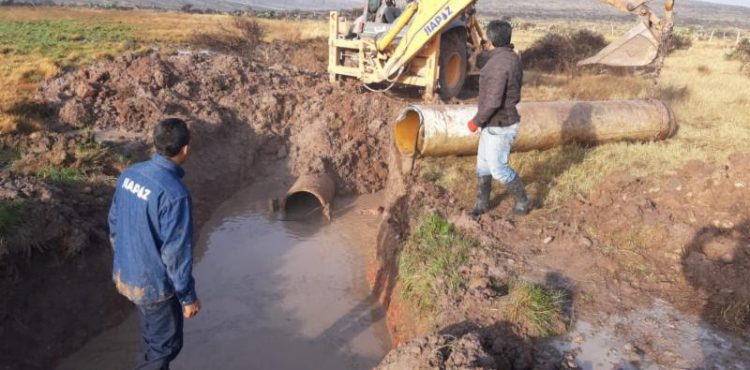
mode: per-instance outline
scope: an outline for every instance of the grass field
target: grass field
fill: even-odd
[[[239,33],[234,24],[233,16],[226,15],[209,15],[172,12],[98,10],[81,8],[51,8],[3,7],[0,13],[0,85],[4,87],[0,93],[0,132],[12,131],[19,127],[29,130],[38,129],[42,123],[38,115],[25,109],[20,103],[32,97],[38,83],[45,79],[51,78],[66,70],[73,69],[99,59],[115,56],[129,50],[134,51],[150,48],[174,49],[186,45],[198,34],[214,34]],[[279,39],[298,40],[324,36],[328,28],[323,22],[301,21],[292,23],[258,19],[258,23],[266,30],[265,37],[267,41]]]
[[[740,71],[741,63],[725,57],[733,47],[733,42],[713,42],[697,41],[688,50],[679,50],[667,57],[665,67],[658,79],[637,76],[595,75],[570,76],[527,71],[522,99],[529,101],[571,100],[662,99],[671,105],[678,119],[679,130],[675,137],[663,142],[638,144],[620,143],[587,148],[575,145],[539,152],[511,154],[511,162],[531,188],[544,201],[544,205],[553,208],[573,197],[584,196],[613,171],[626,170],[637,176],[660,175],[674,171],[687,161],[694,159],[723,162],[729,154],[750,148],[750,79]],[[423,170],[440,184],[458,194],[467,205],[473,198],[473,187],[465,187],[465,179],[474,177],[474,157],[446,159],[427,159]],[[533,32],[519,32],[515,40],[518,48],[523,50],[544,33]],[[440,176],[432,176],[439,167]]]

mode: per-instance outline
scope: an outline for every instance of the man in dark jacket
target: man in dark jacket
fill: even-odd
[[[490,193],[493,178],[504,185],[515,201],[513,212],[517,214],[526,214],[529,210],[529,200],[520,177],[508,164],[509,153],[519,130],[520,117],[516,107],[520,100],[523,76],[523,68],[520,58],[514,51],[511,43],[512,27],[507,21],[492,21],[487,28],[487,36],[493,45],[477,59],[481,70],[479,84],[479,106],[477,115],[467,124],[472,133],[481,129],[476,174],[478,179],[476,204],[470,213],[474,216],[479,216],[489,210]]]
[[[201,305],[196,295],[192,270],[192,245],[193,231],[190,193],[181,181],[185,171],[180,167],[188,157],[190,136],[186,123],[178,119],[168,119],[159,123],[154,130],[154,143],[157,153],[151,160],[137,164],[124,171],[118,180],[109,215],[110,238],[114,252],[113,279],[119,292],[136,304],[140,318],[142,339],[145,351],[136,368],[140,370],[160,370],[169,369],[169,365],[177,356],[182,348],[183,336],[183,317],[192,318],[200,312]]]

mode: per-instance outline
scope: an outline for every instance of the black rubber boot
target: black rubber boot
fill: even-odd
[[[477,217],[485,213],[489,209],[490,197],[492,182],[492,176],[488,175],[489,176],[481,176],[477,177],[477,187],[476,202],[474,207],[469,214],[474,217]]]
[[[513,213],[517,215],[524,215],[528,214],[530,206],[530,202],[528,197],[523,183],[520,177],[516,177],[512,182],[506,185],[506,188],[512,196],[515,202]]]

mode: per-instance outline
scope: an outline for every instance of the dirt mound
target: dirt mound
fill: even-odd
[[[37,132],[29,136],[6,136],[0,139],[0,147],[11,147],[25,155],[14,163],[15,172],[0,171],[0,200],[15,205],[15,217],[19,223],[3,242],[6,258],[29,257],[54,245],[58,249],[55,254],[59,256],[74,256],[89,246],[107,242],[105,218],[110,190],[105,185],[57,178],[63,175],[50,169],[63,168],[76,175],[84,176],[89,172],[101,175],[117,173],[117,169],[110,167],[107,156],[87,136],[73,133],[69,135]],[[4,253],[0,253],[0,265],[3,261]]]
[[[518,334],[516,328],[507,322],[500,322],[484,327],[477,327],[472,323],[464,322],[446,327],[438,334],[432,334],[412,340],[397,347],[385,357],[376,369],[383,370],[440,369],[498,369],[521,370],[533,369],[544,370],[570,370],[579,369],[575,361],[575,353],[571,352],[562,353],[551,345],[540,340],[529,339]]]
[[[116,130],[139,133],[146,137],[155,123],[169,115],[186,119],[195,133],[195,146],[202,155],[192,157],[187,170],[205,171],[210,168],[214,175],[203,182],[221,178],[236,178],[252,164],[256,155],[267,155],[282,158],[289,156],[289,165],[295,176],[307,172],[329,171],[338,179],[339,190],[345,192],[370,192],[383,187],[387,171],[383,154],[389,143],[386,121],[396,112],[395,102],[360,93],[354,85],[332,86],[325,75],[280,65],[268,66],[234,56],[205,53],[183,53],[168,57],[155,54],[140,57],[130,54],[112,61],[102,62],[80,72],[69,74],[48,83],[40,89],[39,99],[54,102],[60,110],[60,120],[67,125],[79,126],[81,122],[91,122],[97,130]],[[211,151],[199,149],[211,147]]]
[[[449,335],[433,335],[415,340],[401,346],[390,352],[376,369],[381,370],[441,369],[496,369],[497,365],[493,357],[484,351],[476,332],[459,338]]]

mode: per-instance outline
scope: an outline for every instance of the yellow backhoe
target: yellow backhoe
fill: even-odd
[[[437,93],[445,101],[459,94],[468,75],[478,74],[475,61],[486,42],[485,34],[476,16],[475,4],[477,0],[416,0],[398,7],[389,0],[369,0],[359,23],[340,17],[338,12],[331,12],[329,36],[329,71],[332,82],[343,76],[353,77],[362,81],[369,90],[380,91],[387,90],[397,84],[424,87],[424,100],[433,100]],[[660,70],[666,52],[665,47],[673,29],[672,11],[675,0],[666,0],[664,16],[660,17],[647,4],[649,0],[599,0],[638,17],[640,21],[637,26],[592,57],[579,62],[579,66],[594,64],[622,67],[639,67],[652,66]],[[395,10],[400,15],[391,23],[383,23],[388,10]],[[368,13],[376,13],[375,22],[368,22]]]

